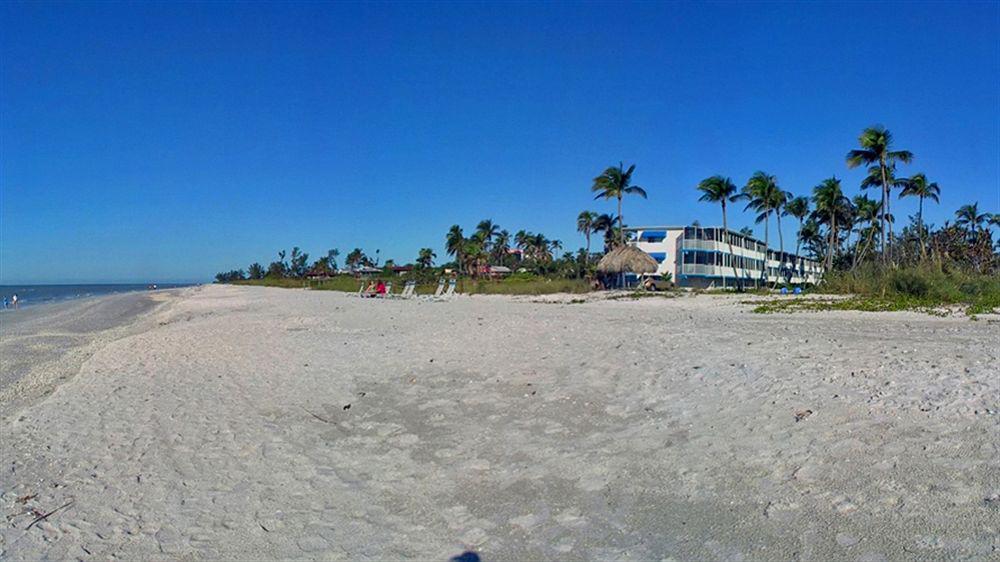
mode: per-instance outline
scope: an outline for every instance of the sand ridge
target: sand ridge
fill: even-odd
[[[43,401],[24,409],[4,427],[0,505],[8,519],[0,544],[7,558],[445,559],[471,547],[488,560],[585,559],[864,560],[990,558],[1000,549],[999,329],[996,324],[913,314],[846,313],[754,315],[732,298],[705,297],[551,305],[504,298],[459,297],[450,302],[374,301],[333,293],[212,285],[182,292],[156,311],[148,329],[109,342]],[[27,529],[36,516],[71,502],[70,506]]]

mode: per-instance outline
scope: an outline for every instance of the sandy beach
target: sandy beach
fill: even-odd
[[[305,559],[444,560],[471,549],[485,560],[996,560],[1000,550],[1000,322],[906,313],[843,312],[754,315],[739,297],[705,296],[574,303],[571,299],[459,297],[447,302],[357,299],[342,293],[229,286],[205,286],[166,292],[118,313],[68,306],[62,321],[4,323],[0,347],[3,365],[0,503],[5,518],[0,543],[4,559]],[[41,333],[45,346],[25,343]]]

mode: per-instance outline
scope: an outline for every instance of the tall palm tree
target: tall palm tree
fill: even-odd
[[[765,222],[765,258],[762,262],[761,281],[767,282],[767,253],[769,249],[769,215],[773,212],[776,199],[774,192],[778,190],[776,177],[761,171],[757,171],[750,178],[739,194],[735,196],[734,200],[746,200],[747,204],[744,210],[755,210],[758,214],[755,219],[755,223]]]
[[[879,223],[881,216],[879,202],[869,198],[865,195],[854,196],[853,203],[855,210],[855,223],[858,227],[858,239],[856,243],[852,265],[852,270],[856,268],[871,247],[875,235],[879,228]],[[867,225],[862,230],[861,225]]]
[[[877,165],[881,176],[882,200],[881,210],[882,216],[881,246],[883,253],[883,262],[887,263],[891,257],[886,238],[886,231],[890,229],[886,216],[889,212],[889,207],[890,169],[896,161],[907,163],[911,162],[913,155],[910,151],[902,150],[893,150],[891,132],[879,125],[864,129],[858,139],[861,148],[849,151],[846,157],[847,166],[852,169],[861,165]]]
[[[752,238],[754,235],[753,229],[749,227],[744,227],[740,229],[739,233],[744,236]]]
[[[772,208],[776,219],[776,223],[779,240],[779,276],[783,274],[785,267],[783,237],[780,221],[785,206],[793,195],[790,192],[784,191],[779,188],[772,191],[771,208]],[[776,286],[778,279],[775,280],[775,286]]]
[[[716,175],[702,180],[696,188],[703,193],[698,201],[716,203],[720,204],[722,213],[722,224],[731,257],[735,257],[728,228],[726,206],[727,202],[736,200],[737,194],[737,188],[730,178]],[[736,261],[731,261],[734,277],[738,284],[740,278],[736,268]],[[723,275],[723,287],[726,287],[726,279]]]
[[[582,211],[577,218],[577,230],[585,235],[586,243],[586,263],[589,264],[590,248],[590,241],[591,233],[595,231],[595,222],[598,217],[597,213],[590,211]]]
[[[976,203],[964,205],[955,212],[956,218],[955,224],[968,230],[970,239],[975,238],[978,232],[984,225],[989,217],[989,213],[978,213],[978,202],[974,202]]]
[[[464,246],[466,245],[466,240],[463,231],[459,225],[453,225],[450,229],[446,237],[446,250],[449,255],[454,256],[460,270],[464,264],[463,259]]]
[[[642,187],[631,184],[631,178],[636,166],[632,164],[626,171],[621,161],[618,167],[609,167],[599,176],[594,178],[591,190],[596,193],[595,199],[601,198],[608,199],[617,199],[618,209],[618,219],[619,225],[623,226],[622,201],[624,194],[635,194],[647,199],[647,193]],[[624,235],[624,228],[619,233],[619,244],[624,246],[625,242]]]
[[[899,197],[918,197],[919,201],[918,210],[918,230],[920,237],[921,258],[926,256],[924,226],[922,218],[923,199],[927,198],[935,202],[939,202],[940,189],[937,183],[933,182],[929,182],[923,173],[917,173],[907,180]]]
[[[782,216],[792,216],[798,220],[799,226],[796,237],[796,249],[795,254],[798,255],[801,247],[801,236],[798,234],[801,232],[804,220],[809,215],[809,199],[803,196],[799,196],[791,199],[786,203],[782,212]]]
[[[497,233],[492,245],[493,258],[498,264],[503,265],[509,251],[511,239],[510,233],[505,229]]]
[[[829,239],[827,251],[826,265],[828,272],[832,267],[835,247],[839,246],[838,226],[837,217],[843,216],[845,208],[851,204],[843,193],[840,180],[834,177],[822,181],[814,190],[813,198],[817,214],[827,223],[829,230]]]

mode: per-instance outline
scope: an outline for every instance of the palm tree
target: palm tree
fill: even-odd
[[[586,243],[586,263],[589,263],[590,249],[590,239],[591,233],[595,231],[595,222],[598,217],[597,213],[590,211],[582,211],[577,218],[577,230],[585,235]]]
[[[477,226],[476,233],[484,243],[484,248],[488,247],[492,241],[494,236],[498,234],[500,230],[499,226],[490,219],[486,219],[479,222]]]
[[[808,249],[814,260],[818,260],[824,245],[824,241],[820,231],[820,227],[815,218],[811,216],[808,220],[803,223],[799,233],[805,248]]]
[[[856,268],[871,247],[875,234],[879,230],[880,210],[879,202],[869,198],[865,195],[854,196],[853,203],[855,210],[855,219],[858,226],[858,239],[856,243],[852,265],[852,271]],[[859,228],[862,224],[866,225],[865,229]]]
[[[618,205],[618,224],[623,226],[622,201],[624,194],[635,194],[644,198],[648,197],[643,187],[631,185],[631,178],[636,166],[632,164],[626,171],[621,161],[618,167],[609,167],[599,176],[594,179],[591,191],[597,193],[595,199],[600,198],[609,199],[616,198]],[[624,230],[619,231],[619,243],[624,247]]]
[[[337,258],[339,257],[340,253],[339,249],[334,248],[329,250],[327,254],[327,262],[332,271],[336,271],[338,269],[337,264]]]
[[[254,262],[249,266],[248,271],[249,278],[254,279],[263,279],[265,275],[265,271],[263,267],[260,263]]]
[[[493,258],[496,263],[503,266],[505,259],[509,252],[511,237],[510,233],[506,230],[502,230],[496,234],[496,237],[492,245]]]
[[[776,217],[777,228],[779,239],[779,276],[783,274],[785,267],[783,239],[783,235],[780,222],[780,218],[782,215],[785,207],[792,195],[788,192],[777,188],[772,191],[771,207]],[[775,286],[779,280],[775,279]]]
[[[846,157],[847,166],[853,169],[863,164],[877,166],[881,177],[882,197],[881,211],[882,215],[881,247],[883,252],[883,262],[888,262],[890,257],[886,239],[886,234],[888,223],[886,216],[889,212],[890,169],[897,160],[906,163],[910,163],[913,157],[911,151],[901,150],[892,150],[892,133],[880,125],[864,129],[859,138],[860,149],[850,150]]]
[[[739,233],[743,236],[752,238],[754,237],[754,233],[752,228],[748,227],[744,227],[740,229]]]
[[[976,203],[964,205],[955,212],[957,218],[955,222],[956,226],[964,227],[968,230],[970,239],[974,239],[977,233],[984,225],[989,217],[989,213],[978,213],[978,202],[974,202]]]
[[[717,175],[702,180],[696,188],[703,193],[698,201],[720,203],[722,214],[722,225],[731,257],[735,257],[728,228],[726,208],[727,201],[735,201],[737,196],[737,188],[730,178]],[[736,263],[733,259],[731,263],[735,280],[739,283],[740,278],[736,268]],[[726,287],[726,280],[723,274],[723,287]]]
[[[605,253],[615,246],[616,236],[620,229],[619,225],[620,223],[617,217],[607,214],[600,214],[594,221],[593,232],[604,232],[605,243],[603,244]]]
[[[419,250],[418,257],[416,261],[417,265],[421,268],[429,268],[433,265],[433,261],[436,257],[436,255],[431,248],[423,248]]]
[[[769,249],[769,217],[774,208],[776,197],[774,192],[778,190],[776,177],[761,171],[757,171],[751,177],[740,193],[734,197],[734,200],[742,199],[748,201],[744,210],[753,210],[757,212],[756,223],[765,222],[765,258],[762,262],[761,278],[765,283],[767,279],[767,253]]]
[[[918,230],[920,237],[921,258],[925,257],[925,236],[922,215],[923,200],[926,198],[935,202],[939,202],[940,189],[937,183],[929,182],[923,173],[917,173],[907,180],[903,189],[900,194],[900,197],[913,196],[918,197],[919,201],[918,210]]]
[[[798,257],[801,245],[801,238],[800,234],[803,226],[803,222],[810,212],[809,205],[809,199],[803,196],[799,196],[791,199],[786,203],[782,212],[782,216],[791,216],[798,219],[799,225],[796,238],[796,249],[795,253]]]
[[[465,240],[462,249],[462,264],[469,276],[476,277],[481,269],[483,259],[485,255],[484,249],[480,237],[474,237]]]
[[[453,225],[450,229],[446,236],[446,251],[449,256],[454,256],[455,260],[458,265],[458,269],[461,270],[463,263],[463,253],[466,242],[463,231],[459,225]]]
[[[813,198],[817,214],[827,223],[829,230],[829,239],[827,251],[827,270],[832,269],[834,250],[839,244],[837,217],[843,214],[844,209],[850,204],[842,190],[840,180],[832,177],[823,181],[814,188]]]

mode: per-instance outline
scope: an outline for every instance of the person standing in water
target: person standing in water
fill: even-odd
[[[13,294],[11,299],[13,308],[16,309],[18,308],[18,296],[15,294]]]

